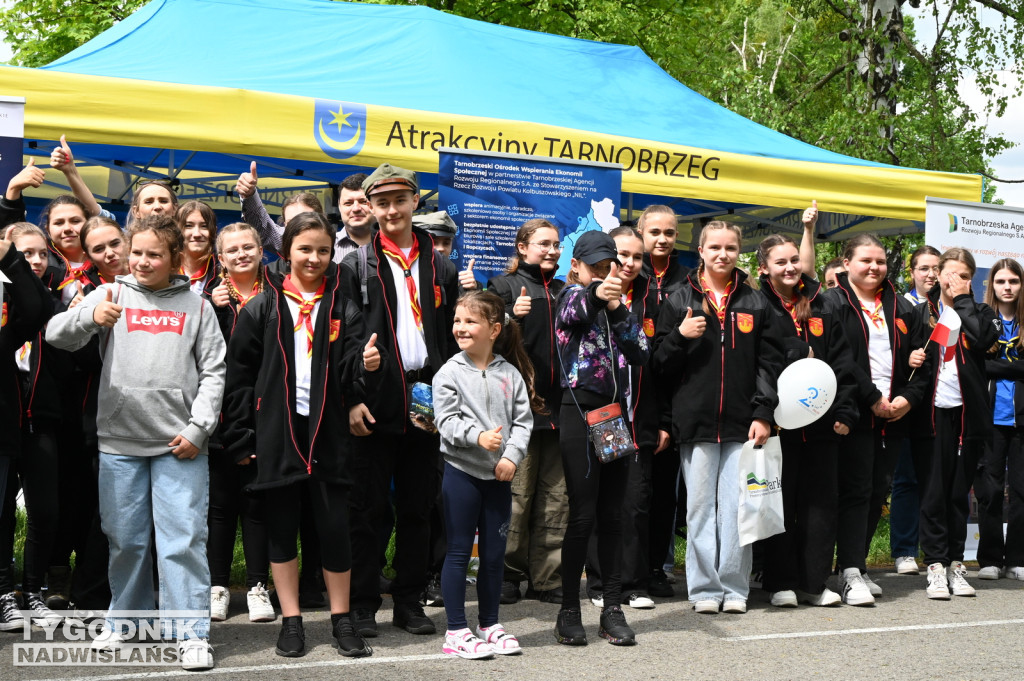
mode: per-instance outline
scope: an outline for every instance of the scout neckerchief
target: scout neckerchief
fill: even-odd
[[[794,296],[791,301],[787,301],[780,296],[781,303],[784,308],[790,315],[795,326],[796,331],[798,335],[802,334],[802,328],[798,318],[798,313],[796,307],[799,300],[799,293],[794,290]]]
[[[858,297],[861,309],[867,315],[876,328],[885,328],[885,319],[882,313],[883,304],[882,301],[882,292],[880,289],[875,296],[875,305],[874,310],[868,309]]]
[[[422,311],[417,292],[416,283],[412,275],[411,269],[419,254],[419,242],[413,235],[413,244],[408,257],[404,255],[401,249],[381,231],[378,232],[381,242],[383,252],[398,263],[404,273],[405,283],[409,296],[415,322],[418,329],[422,330]]]
[[[86,275],[89,270],[93,267],[93,263],[88,261],[74,268],[68,259],[61,253],[54,249],[63,261],[67,269],[68,274],[64,280],[58,285],[57,289],[62,290],[67,286],[77,281],[84,286],[90,285],[91,282]]]
[[[263,291],[263,277],[258,273],[255,283],[249,296],[244,296],[237,287],[230,276],[226,276],[224,282],[230,296],[239,303],[239,309],[244,308],[246,304]]]
[[[190,287],[200,281],[205,280],[209,272],[212,260],[213,260],[212,255],[207,255],[204,265],[201,271],[189,276],[190,281],[189,282]],[[183,263],[179,270],[179,274],[187,274],[184,269],[184,265]]]
[[[733,281],[730,280],[724,292],[719,300],[715,301],[715,293],[707,283],[703,271],[700,275],[700,283],[707,299],[716,312],[720,325],[725,325],[726,309],[733,285]]]
[[[1000,347],[1000,354],[1009,361],[1014,361],[1018,359],[1017,346],[1019,338],[1019,325],[1015,318],[1012,323],[1010,332],[1014,336],[1004,339],[1001,335],[997,342]],[[1005,320],[1000,312],[998,313],[1000,321],[1004,323],[1004,333],[1006,333],[1005,328]]]
[[[627,307],[632,312],[633,290],[634,292],[633,282],[631,282],[628,289],[624,295]]]
[[[24,343],[21,347],[18,352],[18,361],[23,362],[26,356],[30,353],[32,344],[31,341]]]
[[[316,304],[323,296],[327,278],[323,278],[318,289],[310,300],[306,300],[300,290],[291,282],[291,273],[284,278],[282,287],[284,295],[297,303],[298,307],[298,318],[293,331],[298,331],[305,325],[307,344],[307,358],[312,356],[314,328],[312,318],[312,313]]]

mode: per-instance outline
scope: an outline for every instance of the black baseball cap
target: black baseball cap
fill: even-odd
[[[621,266],[617,256],[617,249],[614,239],[605,232],[594,230],[584,232],[576,241],[573,250],[573,258],[592,266],[602,261],[611,259]]]

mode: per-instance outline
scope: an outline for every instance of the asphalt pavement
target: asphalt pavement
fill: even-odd
[[[216,668],[208,672],[184,672],[176,667],[13,666],[13,644],[23,642],[20,634],[0,633],[0,679],[118,681],[132,679],[168,679],[186,676],[221,681],[384,679],[391,681],[509,678],[560,681],[579,679],[755,679],[762,681],[797,679],[944,679],[1021,679],[1024,675],[1024,581],[979,581],[971,571],[970,582],[979,590],[976,597],[931,602],[925,595],[925,576],[910,577],[875,569],[870,574],[885,592],[874,607],[853,607],[780,609],[770,606],[766,592],[752,590],[748,614],[697,615],[685,599],[681,575],[675,599],[657,599],[654,610],[625,610],[639,641],[635,647],[614,647],[597,636],[599,610],[584,599],[583,616],[590,645],[574,649],[557,644],[552,633],[558,606],[527,600],[501,608],[501,621],[522,643],[523,655],[475,661],[448,658],[441,653],[442,635],[414,636],[390,625],[390,599],[379,614],[380,636],[372,640],[374,656],[358,660],[343,659],[331,645],[328,611],[305,613],[307,656],[289,660],[273,654],[280,623],[249,623],[243,592],[233,592],[230,619],[212,626]],[[443,608],[426,608],[441,632],[445,622]],[[467,607],[471,624],[475,624],[475,602]],[[33,640],[41,640],[42,632],[33,632]],[[474,588],[469,586],[468,597],[475,598]]]

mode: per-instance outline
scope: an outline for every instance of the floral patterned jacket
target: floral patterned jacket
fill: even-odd
[[[560,295],[556,317],[556,339],[563,372],[561,386],[584,390],[601,395],[610,400],[614,398],[624,401],[630,387],[628,365],[643,366],[651,355],[649,341],[635,315],[622,303],[614,310],[609,310],[607,301],[597,297],[596,291],[601,282],[596,281],[586,287],[576,284],[566,286]],[[613,381],[611,349],[613,348],[618,367]]]

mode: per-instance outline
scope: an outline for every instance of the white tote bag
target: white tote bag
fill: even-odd
[[[753,440],[744,443],[739,460],[739,487],[740,499],[738,511],[738,524],[740,545],[745,546],[785,531],[782,492],[782,455],[779,437],[770,437],[763,447],[755,448]]]

